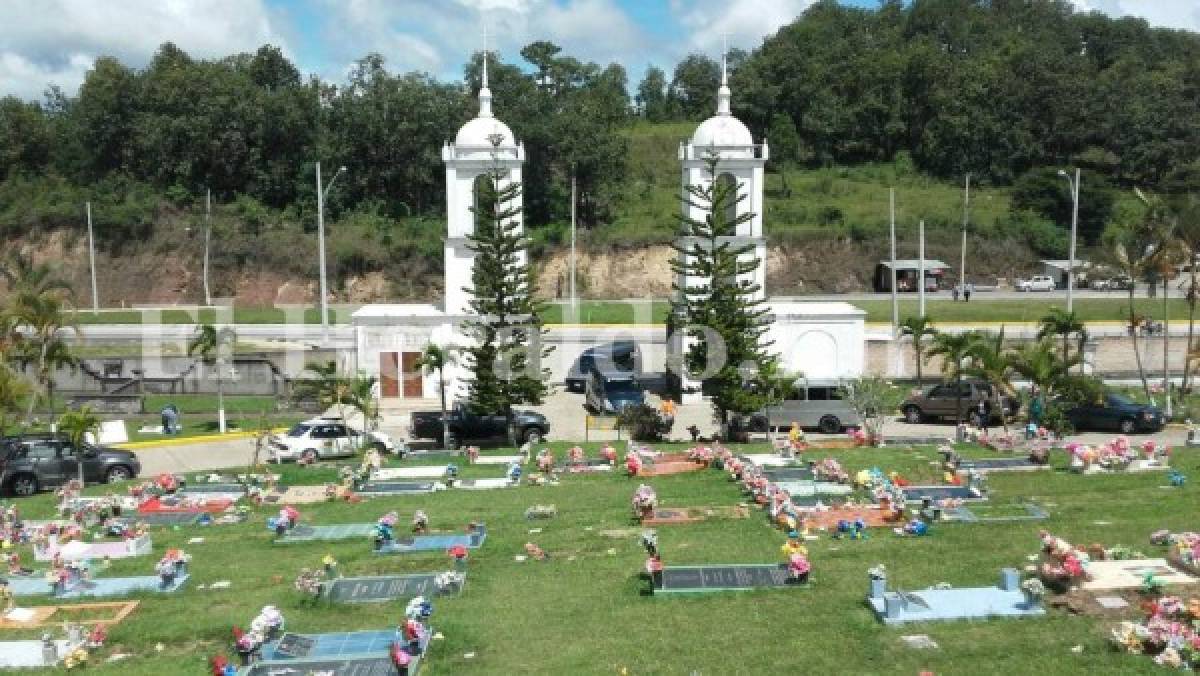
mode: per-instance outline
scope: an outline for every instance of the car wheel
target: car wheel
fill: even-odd
[[[127,480],[133,476],[131,472],[126,466],[118,465],[108,469],[105,475],[105,479],[106,483],[114,483]]]
[[[301,453],[300,457],[304,462],[309,463],[315,463],[319,457],[317,451],[314,449],[307,449]]]
[[[22,474],[14,478],[10,483],[10,489],[13,495],[25,497],[35,495],[38,491],[39,487],[39,483],[35,475],[27,474]]]
[[[836,416],[826,415],[819,420],[818,427],[820,431],[826,434],[834,434],[840,432],[841,428],[840,420]]]
[[[1126,418],[1121,420],[1119,424],[1119,431],[1123,434],[1130,434],[1136,432],[1136,425],[1133,419]]]
[[[535,427],[530,427],[525,430],[523,437],[524,442],[531,444],[537,444],[541,443],[543,436],[541,430]]]
[[[908,406],[903,410],[905,421],[910,424],[917,424],[921,422],[923,418],[921,410],[915,406]]]

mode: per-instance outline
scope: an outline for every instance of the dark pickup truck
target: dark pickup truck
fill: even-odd
[[[448,413],[450,438],[444,445],[448,448],[458,449],[464,441],[486,441],[505,440],[508,436],[509,418],[503,414],[489,415],[478,415],[470,412],[461,404],[456,404]],[[539,443],[549,434],[549,424],[544,415],[531,411],[514,411],[512,415],[518,442]],[[440,411],[420,411],[411,413],[409,435],[413,439],[434,439],[441,442],[443,434],[442,415]]]

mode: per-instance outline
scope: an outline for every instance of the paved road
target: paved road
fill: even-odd
[[[251,462],[254,448],[254,441],[251,437],[226,441],[215,441],[148,448],[141,448],[134,451],[142,462],[142,476],[148,477],[167,472],[188,473],[227,468],[245,467]]]

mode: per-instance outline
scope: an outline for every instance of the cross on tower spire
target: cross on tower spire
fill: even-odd
[[[479,96],[480,106],[478,117],[485,118],[489,118],[493,116],[491,106],[492,98],[489,86],[488,76],[487,25],[484,21],[483,30],[482,72],[481,85]]]
[[[731,95],[731,91],[728,86],[727,63],[728,41],[728,33],[722,35],[723,41],[721,75],[721,82],[718,90],[716,115],[731,116],[731,108],[730,103]]]

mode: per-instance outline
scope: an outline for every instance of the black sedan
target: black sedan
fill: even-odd
[[[1156,407],[1137,403],[1121,395],[1109,393],[1096,403],[1075,406],[1067,410],[1066,415],[1077,431],[1117,431],[1124,434],[1139,432],[1156,432],[1164,428],[1165,420],[1161,411]]]

